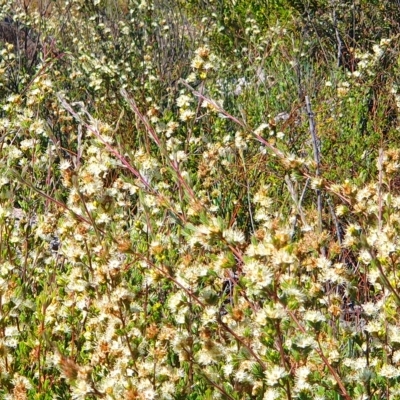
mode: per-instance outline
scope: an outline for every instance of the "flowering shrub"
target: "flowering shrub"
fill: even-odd
[[[391,37],[357,53],[358,71],[317,69],[319,60],[299,48],[302,36],[292,19],[261,25],[264,9],[255,1],[246,12],[244,2],[237,2],[236,23],[248,12],[237,38],[237,61],[224,51],[223,22],[217,8],[209,18],[202,7],[196,14],[192,2],[151,2],[59,0],[56,7],[36,2],[2,2],[2,15],[34,29],[43,40],[37,65],[28,67],[20,61],[14,43],[1,42],[0,197],[0,394],[5,399],[355,399],[396,398],[400,393],[400,326],[397,313],[400,302],[397,265],[400,228],[400,201],[398,178],[400,155],[394,135],[395,123],[382,117],[388,101],[381,89],[370,111],[360,94],[375,87],[377,79],[391,69],[380,64],[382,56],[399,57]],[[397,105],[399,83],[386,79],[382,81]],[[361,134],[351,123],[360,109],[367,121]],[[375,123],[377,135],[360,140]],[[351,154],[354,161],[346,176],[343,172]],[[304,70],[312,66],[316,71],[304,79]],[[49,38],[55,51],[46,51]],[[174,11],[166,17],[165,7]]]

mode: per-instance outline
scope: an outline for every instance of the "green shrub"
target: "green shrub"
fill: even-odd
[[[398,247],[400,228],[397,135],[399,96],[396,18],[390,2],[359,2],[351,9],[347,2],[167,1],[58,0],[54,5],[35,2],[2,2],[1,15],[33,29],[38,38],[38,62],[27,65],[18,43],[0,43],[0,302],[0,393],[2,398],[29,399],[331,399],[394,398],[399,394]]]

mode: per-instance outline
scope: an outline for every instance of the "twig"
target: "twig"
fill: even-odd
[[[293,184],[288,175],[285,175],[285,181],[287,185],[288,189],[296,208],[297,208],[298,215],[299,215],[304,226],[308,225],[307,224],[305,217],[305,216],[301,207],[301,203],[298,198],[294,187]],[[303,194],[301,198],[302,200],[303,196]]]
[[[86,123],[82,118],[62,96],[58,93],[57,97],[64,109],[65,109],[78,121],[88,130],[94,134],[105,146],[112,154],[116,156],[127,169],[135,176],[139,179],[139,180],[150,193],[156,194],[147,181],[140,172],[133,168],[131,164],[102,137],[99,131],[95,125],[95,121],[82,106],[82,111],[84,111],[91,120],[91,124]]]
[[[71,209],[64,203],[50,196],[41,190],[37,188],[31,183],[25,180],[19,173],[14,170],[10,170],[10,174],[22,183],[43,197],[47,200],[68,211],[78,220],[82,222],[86,223],[90,225],[90,220],[89,220],[82,216],[78,214]],[[104,233],[100,228],[99,230],[102,234]]]
[[[383,149],[381,148],[379,149],[378,166],[379,175],[378,177],[379,181],[378,182],[378,223],[379,231],[383,230],[382,229],[382,210],[383,206],[382,199],[382,193],[383,173],[383,156],[384,158]]]
[[[214,108],[223,115],[241,127],[247,130],[251,129],[246,125],[246,123],[233,116],[223,109],[218,103],[206,96],[192,88],[188,83],[181,79],[179,82],[191,90],[194,95],[204,100],[213,105]],[[284,160],[287,158],[285,154],[274,146],[261,136],[257,134],[252,131],[253,134],[257,141],[258,141],[266,147],[280,160]],[[306,178],[310,179],[315,178],[305,169],[303,168],[298,171]],[[350,200],[343,195],[335,192],[335,195],[348,204],[351,204]],[[333,191],[329,186],[330,185],[325,185],[325,189],[329,191]],[[305,186],[300,202],[303,198],[306,187]],[[318,170],[319,173],[319,167]]]
[[[336,236],[341,247],[342,245],[342,238],[341,229],[334,209],[332,203],[331,199],[328,196],[327,201],[335,226],[336,230]]]
[[[318,346],[315,350],[321,358],[326,367],[327,367],[333,376],[341,392],[341,393],[345,400],[351,400],[351,396],[348,393],[346,389],[342,380],[335,369],[332,366],[329,361],[324,354],[321,347],[319,340],[317,340]],[[296,317],[293,312],[285,307],[286,311],[295,323],[302,334],[307,334],[305,329],[300,323]],[[278,301],[283,305],[282,302]]]
[[[311,104],[309,97],[305,95],[305,100],[307,112],[309,119],[309,128],[312,140],[313,150],[314,156],[314,160],[316,164],[316,170],[315,172],[317,179],[320,175],[320,142],[317,136],[314,118],[314,115],[312,111]],[[318,222],[319,233],[322,234],[322,195],[321,190],[318,188],[316,189],[317,197]],[[325,255],[325,248],[321,248],[323,255]]]
[[[133,111],[144,125],[146,130],[149,135],[154,141],[175,173],[177,177],[179,182],[183,187],[188,195],[194,200],[196,200],[196,196],[192,188],[191,188],[183,177],[179,168],[179,163],[175,160],[171,160],[155,130],[151,125],[146,116],[142,113],[140,111],[136,104],[135,100],[130,96],[123,87],[120,91],[121,94],[128,103]]]
[[[226,399],[233,400],[235,400],[235,398],[229,395],[223,388],[223,387],[214,382],[214,381],[205,374],[204,369],[200,369],[199,373],[200,373],[202,377],[206,379],[210,384],[218,390],[224,395]]]
[[[336,13],[336,9],[333,9],[332,14],[332,18],[334,26],[336,39],[337,41],[337,67],[340,67],[341,58],[342,54],[342,42],[340,36],[340,34],[338,28],[337,18]],[[331,1],[331,3],[334,3],[334,1]]]
[[[218,103],[211,99],[205,96],[201,93],[197,91],[192,87],[185,81],[182,79],[180,79],[179,82],[180,83],[187,87],[194,95],[204,101],[204,99],[208,103],[212,105],[216,110],[228,118],[244,128],[246,128],[246,127],[245,123],[233,116],[223,109]]]
[[[228,332],[240,343],[245,347],[258,363],[264,371],[266,370],[266,366],[264,363],[258,356],[255,352],[250,345],[246,344],[243,338],[242,338],[237,334],[227,325],[222,321],[221,316],[217,316],[217,321],[219,324],[221,326]]]

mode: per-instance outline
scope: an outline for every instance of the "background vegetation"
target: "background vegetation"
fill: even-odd
[[[2,0],[0,4],[0,395],[4,399],[340,399],[390,399],[400,395],[399,247],[400,221],[400,195],[398,135],[400,98],[398,1],[331,0],[289,1],[229,0]]]

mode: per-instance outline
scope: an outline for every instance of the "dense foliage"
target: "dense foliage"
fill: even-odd
[[[0,13],[0,397],[6,399],[258,399],[386,399],[400,397],[400,280],[399,266],[400,211],[399,148],[400,67],[398,3],[394,1],[334,0],[141,0],[1,0]]]

